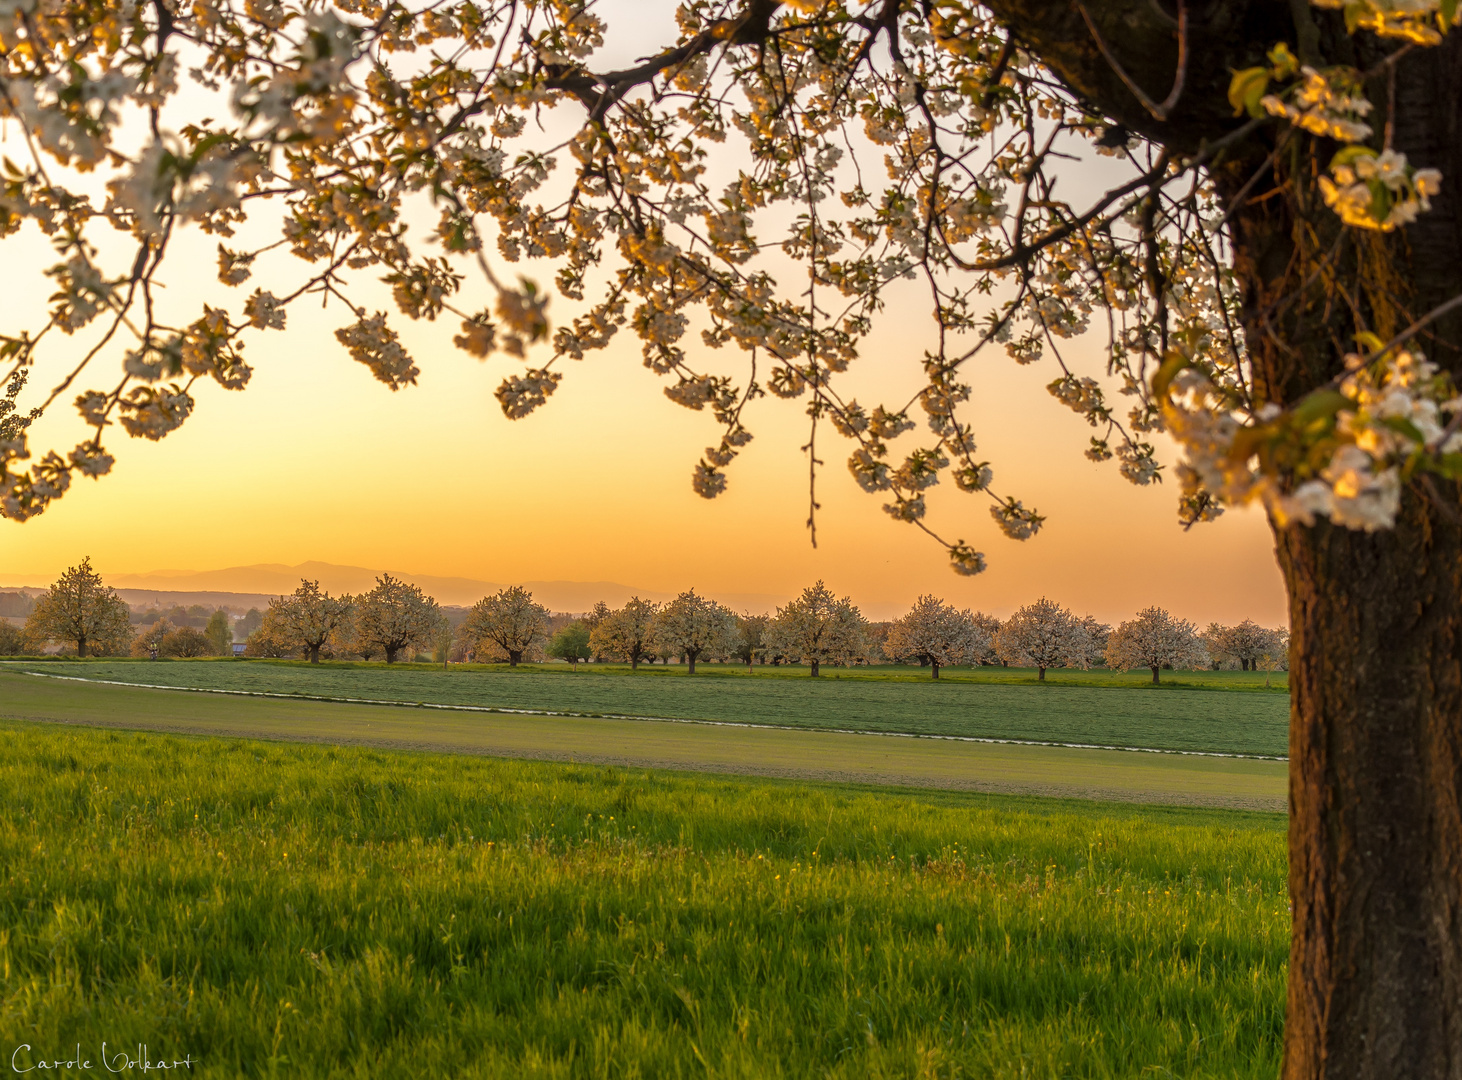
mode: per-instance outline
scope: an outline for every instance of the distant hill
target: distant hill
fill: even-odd
[[[374,586],[382,570],[312,561],[292,566],[281,564],[260,564],[197,572],[164,570],[141,574],[108,575],[108,583],[121,592],[154,593],[245,594],[267,597],[293,592],[302,578],[319,581],[322,588],[334,594],[366,592]],[[536,600],[557,611],[587,611],[600,599],[617,606],[638,593],[629,586],[608,582],[530,581],[519,583],[533,592]],[[505,587],[505,583],[466,578],[418,574],[390,568],[391,575],[416,585],[443,604],[466,606]],[[666,599],[667,595],[638,592],[648,599]]]
[[[272,597],[293,592],[302,578],[319,581],[322,588],[334,594],[368,592],[382,571],[368,568],[311,561],[292,566],[274,563],[246,565],[206,571],[163,570],[141,573],[104,575],[106,580],[130,606],[144,608],[201,605],[241,609],[264,608]],[[673,594],[602,581],[586,582],[556,580],[503,583],[467,578],[416,574],[390,569],[393,576],[417,585],[445,606],[468,606],[510,584],[519,584],[531,591],[536,600],[555,612],[588,612],[600,599],[617,608],[633,596],[662,602],[673,598]],[[788,598],[767,594],[707,594],[738,611],[769,612]]]

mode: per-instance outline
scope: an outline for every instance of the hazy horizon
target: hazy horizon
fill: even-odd
[[[312,560],[297,564],[261,563],[204,570],[161,570],[110,574],[104,567],[95,566],[111,588],[131,593],[184,594],[214,594],[250,597],[254,602],[293,591],[302,577],[320,581],[321,587],[333,593],[358,593],[368,590],[383,571],[417,585],[446,606],[469,606],[484,595],[512,584],[530,589],[538,601],[556,612],[587,612],[599,599],[617,607],[634,594],[652,601],[666,601],[684,589],[656,590],[616,581],[540,580],[493,580],[413,573],[396,568],[368,568]],[[742,612],[770,612],[796,593],[752,593],[702,588],[692,582],[685,586]],[[900,617],[914,603],[914,595],[901,602],[859,597],[857,590],[849,592],[867,617],[876,621]],[[1235,622],[1247,617],[1268,625],[1283,625],[1288,619],[1268,617],[1262,612],[1223,616],[1172,608],[1174,614],[1204,626],[1209,621]],[[1129,611],[1102,610],[1076,605],[1054,593],[1043,593],[1084,615],[1088,613],[1113,624],[1128,618],[1147,603],[1136,603]],[[51,580],[18,580],[0,570],[0,589],[44,589]],[[1033,595],[1004,607],[986,606],[981,609],[1004,618],[1019,605],[1037,598]]]

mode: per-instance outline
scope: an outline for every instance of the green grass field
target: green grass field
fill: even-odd
[[[779,728],[512,714],[196,693],[40,677],[0,668],[0,718],[148,730],[543,759],[970,790],[1001,791],[1178,804],[1284,809],[1287,765],[1280,761],[903,738]]]
[[[903,667],[898,675],[845,672],[818,679],[789,676],[785,669],[747,676],[742,669],[710,669],[693,677],[663,669],[632,674],[624,667],[522,669],[366,665],[221,661],[139,661],[27,662],[4,667],[59,675],[200,688],[562,712],[698,719],[792,727],[950,735],[1279,756],[1287,754],[1289,694],[1283,689],[1263,690],[1266,673],[1210,672],[1176,673],[1190,683],[1156,688],[1130,684],[1131,677],[1102,672],[1059,673],[1069,679],[1038,686],[1032,676],[997,668],[976,669],[965,678],[918,679]],[[1102,685],[1103,680],[1128,679],[1128,685]],[[1075,684],[1079,674],[1090,684]]]
[[[195,1076],[712,1077],[1270,1077],[1278,1070],[1287,933],[1283,818],[1278,815],[1131,807],[955,793],[871,791],[854,787],[71,728],[3,720],[0,750],[0,1049],[24,1067],[39,1059],[146,1043],[152,1059],[192,1056]],[[202,696],[120,690],[124,694],[203,700]]]

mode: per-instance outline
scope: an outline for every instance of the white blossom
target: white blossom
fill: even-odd
[[[1151,669],[1153,682],[1158,683],[1161,668],[1192,669],[1207,667],[1209,656],[1193,624],[1174,617],[1164,609],[1154,606],[1139,612],[1135,619],[1121,623],[1111,635],[1104,650],[1108,667],[1121,670],[1143,667]]]

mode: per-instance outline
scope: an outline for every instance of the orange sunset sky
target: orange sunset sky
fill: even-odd
[[[246,351],[255,379],[242,394],[200,383],[194,417],[160,444],[129,440],[112,428],[116,469],[99,483],[84,479],[40,518],[23,525],[0,519],[0,585],[40,585],[88,553],[104,576],[316,560],[395,572],[506,581],[609,581],[663,594],[685,589],[779,603],[819,577],[879,619],[898,615],[923,592],[1002,615],[1043,594],[1112,622],[1154,603],[1194,620],[1284,622],[1284,600],[1267,524],[1256,510],[1235,511],[1186,533],[1176,524],[1174,482],[1139,489],[1081,455],[1092,431],[1043,389],[1056,374],[1047,363],[1023,369],[996,352],[969,373],[975,391],[970,413],[999,490],[1049,515],[1041,534],[1022,544],[1003,538],[988,515],[989,500],[944,485],[932,492],[930,525],[949,538],[962,537],[986,553],[990,569],[974,579],[953,575],[942,549],[916,530],[886,517],[879,498],[859,492],[844,464],[852,446],[825,426],[820,433],[818,548],[807,539],[806,419],[800,402],[754,402],[750,425],[757,438],[731,467],[728,493],[709,503],[690,491],[690,468],[719,433],[711,415],[687,411],[664,398],[660,379],[642,366],[632,331],[622,332],[607,351],[564,366],[565,380],[547,406],[524,421],[506,421],[491,392],[519,363],[503,356],[481,363],[451,346],[457,322],[392,321],[422,370],[419,385],[394,394],[348,357],[331,332],[350,320],[339,306],[323,311],[314,303],[291,308],[286,332],[251,332]],[[902,405],[920,384],[919,361],[931,331],[927,298],[900,282],[847,384],[864,404]],[[203,300],[238,310],[256,284],[283,295],[304,267],[286,254],[260,260],[254,280],[236,292],[216,283],[216,237],[184,234],[161,278],[178,322],[191,321]],[[38,271],[56,259],[34,228],[4,242],[5,333],[38,326],[52,285]],[[32,429],[32,451],[69,450],[83,434],[69,404]],[[39,368],[27,393],[48,391],[85,344],[80,334]],[[277,219],[267,213],[229,244],[238,249],[277,238]],[[686,338],[693,363],[738,372],[739,354],[696,355],[698,332]],[[373,310],[396,311],[386,289],[368,278],[357,297]],[[470,275],[458,306],[477,311],[491,300],[484,283]],[[118,360],[111,354],[87,385],[111,385]],[[575,310],[559,296],[549,312],[558,321]],[[552,270],[527,263],[520,269],[546,282]],[[630,41],[620,51],[642,56],[644,42]],[[1095,358],[1101,342],[1080,343]],[[102,256],[126,259],[120,245]]]
[[[895,613],[922,591],[1002,614],[1042,593],[1110,621],[1157,602],[1191,619],[1284,621],[1282,589],[1263,515],[1245,509],[1186,533],[1175,523],[1173,483],[1139,489],[1081,455],[1091,430],[1044,391],[1051,372],[993,357],[978,369],[973,416],[999,485],[1050,516],[1037,538],[1020,544],[999,535],[984,501],[943,485],[931,500],[931,522],[947,535],[964,537],[987,553],[990,569],[974,579],[955,576],[935,543],[882,513],[880,499],[861,493],[843,465],[850,445],[823,428],[818,549],[807,537],[806,425],[797,402],[758,401],[752,444],[733,466],[727,494],[709,503],[690,491],[689,469],[717,432],[711,416],[687,411],[662,397],[659,379],[640,365],[637,342],[622,335],[608,352],[573,365],[549,406],[516,423],[502,417],[491,391],[513,362],[500,357],[481,364],[450,346],[451,324],[405,325],[404,334],[423,371],[419,385],[394,395],[349,358],[331,335],[338,312],[301,309],[287,331],[250,341],[254,383],[240,394],[204,385],[192,420],[159,444],[115,438],[116,469],[100,482],[84,480],[41,517],[23,525],[0,520],[0,584],[40,584],[86,553],[104,574],[318,560],[405,572],[486,579],[616,581],[639,589],[787,596],[819,576],[879,618]],[[912,304],[882,327],[854,375],[872,386],[915,386],[919,351],[895,344],[918,336],[927,320]],[[37,430],[37,448],[49,432],[74,436],[69,414]]]

